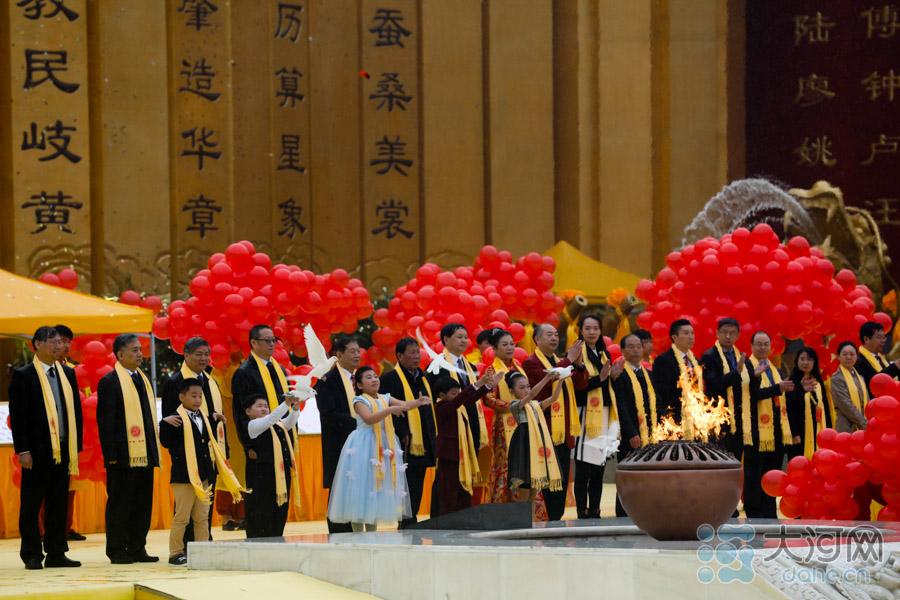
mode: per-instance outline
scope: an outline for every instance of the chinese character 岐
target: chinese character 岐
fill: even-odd
[[[799,46],[804,39],[810,44],[819,43],[825,43],[829,42],[829,30],[837,24],[818,12],[813,16],[805,15],[801,15],[793,17],[795,28],[795,46]]]
[[[214,101],[218,99],[221,93],[211,93],[212,79],[216,76],[210,65],[206,61],[204,57],[192,64],[188,61],[182,59],[182,64],[185,68],[179,73],[185,80],[185,85],[179,88],[178,92],[188,92],[193,93],[209,101]]]
[[[305,173],[307,169],[299,164],[300,158],[300,136],[292,134],[285,134],[281,136],[282,152],[279,158],[279,162],[277,170],[294,170],[300,173]]]
[[[186,22],[186,28],[194,27],[198,32],[204,27],[212,27],[208,17],[219,9],[209,0],[183,0],[183,5],[177,10],[188,15],[188,19]]]
[[[304,100],[304,95],[298,93],[299,87],[299,79],[303,75],[294,68],[289,71],[285,68],[282,68],[274,74],[278,79],[281,87],[275,94],[277,98],[282,98],[280,107],[285,107],[289,100],[291,108],[295,107],[296,102]]]
[[[376,24],[368,31],[377,35],[375,46],[394,46],[405,47],[403,43],[403,37],[408,37],[412,34],[399,23],[405,19],[401,15],[401,11],[392,9],[376,9],[376,10],[373,20]]]
[[[188,231],[200,231],[200,238],[205,238],[206,231],[215,231],[219,229],[213,226],[214,218],[215,214],[222,212],[222,207],[215,205],[216,201],[213,199],[207,199],[201,194],[196,198],[192,198],[188,200],[183,208],[182,212],[191,211],[191,224],[185,229]]]
[[[71,138],[65,131],[76,131],[75,126],[69,127],[64,126],[58,119],[54,125],[45,127],[42,131],[38,141],[37,134],[37,124],[33,122],[30,125],[31,142],[28,138],[29,132],[23,132],[23,142],[21,148],[23,150],[36,149],[45,150],[48,143],[56,152],[40,157],[38,160],[43,162],[53,160],[61,156],[73,163],[79,163],[82,157],[75,154],[69,150]]]
[[[382,218],[381,225],[370,232],[374,235],[385,232],[388,239],[392,239],[398,234],[405,236],[408,239],[413,236],[413,232],[403,229],[404,218],[408,217],[409,209],[403,202],[397,202],[392,198],[389,203],[382,201],[376,208],[376,217],[380,214]]]
[[[831,151],[831,142],[827,136],[820,136],[810,141],[809,137],[804,138],[803,142],[800,147],[794,149],[793,153],[799,156],[796,166],[816,166],[820,164],[829,167],[833,167],[836,163]]]
[[[378,82],[376,92],[368,97],[371,100],[381,100],[376,110],[386,106],[389,112],[392,112],[395,106],[400,109],[405,111],[405,104],[411,101],[412,97],[406,94],[403,87],[403,84],[399,81],[397,73],[382,73],[383,79]]]
[[[885,4],[879,11],[874,8],[870,8],[860,13],[860,17],[866,19],[867,23],[867,39],[871,39],[874,33],[877,33],[880,38],[885,39],[893,37],[900,26],[900,14],[895,6]]]
[[[80,210],[84,204],[77,202],[66,202],[73,197],[64,195],[62,191],[58,191],[57,195],[48,195],[44,190],[38,195],[30,196],[31,200],[37,200],[37,202],[26,202],[20,207],[25,208],[35,208],[35,218],[38,228],[30,233],[35,234],[45,231],[48,225],[58,226],[59,230],[70,234],[74,233],[69,226],[70,218],[70,209]]]
[[[278,22],[274,38],[285,38],[289,36],[291,41],[295,43],[298,41],[301,31],[301,22],[299,14],[304,8],[300,5],[296,5],[279,3],[278,8]],[[290,34],[293,30],[293,35]]]
[[[65,0],[20,0],[16,6],[25,8],[23,15],[26,19],[37,20],[41,18],[53,18],[61,11],[69,22],[75,21],[79,17],[78,13],[65,6]],[[54,10],[45,14],[44,9],[48,3],[53,6]]]
[[[293,198],[289,198],[288,200],[277,205],[282,211],[282,216],[281,221],[283,229],[278,232],[278,236],[286,236],[293,239],[297,231],[302,234],[306,232],[306,229],[299,220],[302,214],[302,206],[297,205]]]
[[[67,71],[67,51],[46,51],[25,49],[26,69],[26,80],[24,84],[24,89],[32,89],[49,80],[60,90],[66,93],[74,93],[81,86],[76,83],[66,83],[57,78],[55,73]],[[43,77],[37,78],[41,73]]]
[[[222,152],[209,152],[206,148],[213,148],[218,146],[218,142],[213,142],[211,138],[214,134],[214,130],[208,130],[203,126],[198,134],[196,126],[195,128],[181,133],[182,139],[190,139],[190,149],[186,149],[182,151],[181,156],[197,156],[198,160],[198,170],[203,170],[203,161],[204,157],[209,157],[215,160],[219,160]]]
[[[804,107],[812,106],[825,100],[829,100],[835,98],[835,93],[829,90],[829,78],[812,74],[807,77],[802,77],[798,79],[798,93],[794,100],[794,103]]]
[[[414,161],[407,159],[399,158],[405,156],[405,150],[406,142],[401,142],[399,134],[394,141],[390,141],[385,135],[382,140],[376,142],[379,158],[370,161],[370,166],[384,165],[382,168],[376,171],[379,175],[383,175],[394,169],[402,175],[407,177],[407,173],[401,167],[411,167]]]
[[[859,163],[863,165],[869,165],[873,163],[877,154],[898,154],[898,142],[900,142],[900,135],[896,136],[887,136],[884,134],[880,134],[878,141],[871,144],[871,153],[867,160]]]

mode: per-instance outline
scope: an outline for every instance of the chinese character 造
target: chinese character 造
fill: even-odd
[[[48,195],[44,190],[38,195],[30,196],[31,200],[37,200],[37,202],[25,202],[20,208],[35,208],[35,218],[38,228],[30,233],[35,234],[45,231],[48,225],[57,225],[60,231],[72,234],[75,233],[69,228],[70,214],[70,209],[80,210],[84,204],[77,202],[67,202],[73,196],[64,195],[62,191],[58,191],[57,195]]]
[[[281,221],[284,228],[278,232],[278,236],[286,236],[293,239],[297,231],[302,234],[306,232],[306,229],[299,220],[302,214],[302,206],[297,205],[292,197],[276,206],[282,210],[282,216]]]
[[[283,134],[281,138],[282,149],[277,170],[285,170],[287,169],[294,170],[300,173],[305,173],[307,169],[299,164],[300,158],[300,136],[292,134]]]
[[[411,101],[412,97],[406,94],[403,88],[403,84],[399,81],[397,73],[382,73],[383,79],[377,83],[376,92],[369,96],[369,100],[382,100],[376,108],[376,111],[386,106],[389,112],[393,111],[395,104],[397,108],[405,111],[405,104]]]
[[[399,23],[404,20],[400,10],[380,8],[376,10],[373,20],[377,25],[369,29],[369,32],[376,33],[377,37],[375,44],[376,47],[383,46],[394,46],[405,47],[403,43],[402,37],[408,37],[412,34]]]
[[[47,126],[43,130],[38,141],[37,134],[37,124],[33,122],[30,125],[31,141],[28,140],[28,131],[23,132],[22,150],[37,149],[45,150],[48,142],[56,152],[40,157],[38,160],[43,162],[53,160],[61,156],[73,163],[79,163],[82,157],[73,153],[68,149],[72,137],[64,132],[77,130],[74,126],[70,127],[64,126],[59,119],[53,126]]]
[[[821,164],[828,167],[833,167],[836,163],[836,159],[834,159],[831,150],[831,142],[827,136],[820,136],[810,141],[810,137],[806,137],[801,145],[792,152],[800,156],[796,166],[815,166]]]
[[[185,78],[185,85],[179,88],[178,92],[190,92],[210,101],[216,101],[219,97],[221,93],[212,93],[211,90],[212,79],[216,76],[210,65],[206,61],[204,57],[192,64],[186,60],[182,60],[182,64],[185,68],[179,74]]]
[[[182,151],[181,156],[198,156],[198,170],[203,170],[203,160],[205,156],[218,161],[222,152],[209,152],[206,148],[213,148],[218,146],[218,142],[213,142],[211,138],[214,134],[214,130],[208,130],[203,126],[198,134],[196,126],[195,128],[181,133],[182,139],[190,139],[190,149],[186,149]]]
[[[398,233],[404,236],[408,239],[413,236],[413,232],[403,229],[402,226],[405,221],[402,217],[407,217],[410,209],[402,202],[397,202],[392,198],[389,203],[382,201],[376,208],[376,217],[381,213],[382,220],[379,227],[375,228],[370,232],[374,235],[385,232],[388,239],[393,239]]]
[[[888,96],[888,101],[892,102],[894,98],[894,89],[900,89],[900,75],[895,75],[893,69],[890,69],[889,73],[881,77],[877,70],[865,79],[861,80],[869,94],[870,100],[877,100],[886,91]]]
[[[896,154],[898,151],[898,142],[900,142],[900,135],[896,136],[887,136],[884,134],[880,134],[878,141],[871,144],[871,153],[868,159],[860,163],[862,165],[869,165],[873,163],[876,155],[879,154]]]
[[[65,0],[20,0],[16,6],[25,8],[23,15],[26,19],[37,20],[42,17],[47,18],[54,18],[58,13],[62,12],[69,22],[76,20],[80,15],[64,5]],[[55,9],[51,12],[44,13],[44,7],[48,4],[52,4]]]
[[[299,78],[303,76],[293,67],[290,72],[285,68],[281,68],[274,75],[279,78],[281,89],[276,91],[276,98],[283,98],[279,106],[284,108],[289,100],[291,104],[291,108],[295,107],[296,102],[304,100],[304,95],[298,93],[299,85]]]
[[[198,32],[204,27],[211,27],[211,23],[208,19],[211,13],[217,12],[218,8],[214,4],[208,0],[183,0],[182,6],[177,10],[188,15],[188,19],[186,22],[186,28],[194,27]]]
[[[896,206],[900,199],[896,198],[877,198],[877,199],[864,201],[865,206],[870,209],[876,222],[880,225],[900,225],[900,219],[893,217],[898,210]]]
[[[860,13],[860,17],[867,19],[867,39],[871,39],[873,34],[877,32],[878,36],[883,39],[887,39],[893,37],[900,26],[900,14],[895,6],[885,4],[879,11],[874,8],[870,8]]]
[[[24,84],[24,89],[32,89],[49,80],[60,90],[66,93],[74,93],[81,85],[77,83],[66,83],[57,78],[55,72],[67,71],[67,51],[50,51],[25,49],[26,69],[26,80]],[[43,77],[36,80],[35,76],[43,73]]]
[[[299,14],[304,8],[300,5],[296,5],[279,3],[278,8],[278,23],[274,37],[277,38],[284,38],[290,36],[292,29],[294,32],[290,39],[294,44],[298,41],[301,31],[301,21]]]
[[[377,173],[383,175],[389,172],[392,168],[404,176],[408,174],[400,167],[404,166],[408,168],[412,166],[413,161],[408,159],[398,158],[405,156],[405,150],[406,142],[401,142],[399,134],[394,141],[390,141],[385,135],[382,140],[375,142],[378,149],[378,156],[383,158],[372,159],[369,166],[384,165]]]
[[[829,30],[837,24],[824,16],[818,11],[815,16],[803,15],[793,17],[795,28],[795,46],[799,46],[804,39],[810,44],[817,43],[827,43],[829,40]]]
[[[807,107],[815,105],[824,100],[829,100],[835,98],[835,93],[828,89],[830,78],[813,74],[806,77],[800,77],[798,80],[798,92],[793,102],[803,107]]]
[[[188,231],[200,231],[200,238],[204,238],[206,231],[215,231],[219,229],[213,226],[214,218],[215,214],[222,212],[222,207],[215,205],[216,201],[213,199],[207,199],[201,194],[196,198],[192,198],[188,200],[183,208],[182,212],[191,211],[191,224],[185,229]]]

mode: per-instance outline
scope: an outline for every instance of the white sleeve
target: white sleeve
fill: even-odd
[[[264,417],[250,420],[248,424],[248,432],[250,439],[254,439],[276,423],[282,418],[289,408],[286,403],[281,403],[276,409]]]
[[[300,414],[300,410],[290,410],[288,415],[281,420],[282,424],[290,431],[297,423],[299,419]]]

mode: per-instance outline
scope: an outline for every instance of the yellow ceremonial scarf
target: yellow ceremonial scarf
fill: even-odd
[[[480,430],[480,436],[478,445],[478,449],[484,448],[490,444],[489,435],[487,429],[482,400],[476,401],[476,407],[478,415]],[[472,366],[467,360],[463,359],[464,366],[469,376],[470,383],[477,380],[477,373]],[[446,360],[455,366],[455,357],[445,349],[443,353]],[[459,383],[459,378],[455,372],[449,371],[450,376]],[[461,385],[462,389],[467,386]]]
[[[264,384],[269,405],[270,411],[274,411],[283,399],[278,397],[269,371],[266,362],[254,353],[250,352],[257,366]],[[281,366],[275,363],[274,366],[283,393],[287,393],[289,388]]]
[[[505,375],[510,369],[501,359],[495,358],[493,365],[495,372],[504,374],[497,386],[496,391],[497,399],[508,407],[515,399],[512,395],[506,382]],[[499,419],[502,426],[506,448],[508,449],[513,434],[517,426],[516,419],[508,409],[506,410],[495,410],[494,419]],[[521,374],[526,375],[519,365],[513,358],[513,367]]]
[[[274,426],[270,427],[273,444],[273,458],[276,487],[276,505],[281,506],[287,502],[289,496],[286,483],[286,476],[281,443],[274,427],[279,427],[285,432],[285,440],[290,458],[291,462],[289,468],[292,476],[293,504],[300,507],[300,492],[296,466],[296,461],[290,434],[284,424],[279,421]],[[234,500],[234,493],[231,494]]]
[[[840,369],[845,379],[850,397],[853,404],[856,409],[863,413],[868,402],[868,393],[865,384],[861,380],[862,398],[860,396],[856,383],[858,381],[855,370],[852,372],[841,364]]]
[[[357,415],[354,406],[354,399],[356,396],[350,378],[347,373],[340,365],[336,365],[336,369],[340,375],[341,379],[347,399],[350,415],[355,419]]]
[[[55,397],[50,386],[50,382],[43,368],[43,364],[35,354],[33,361],[33,365],[40,381],[45,409],[48,419],[48,423],[52,452],[52,457],[55,464],[61,464],[61,447],[59,429],[60,416],[58,415]],[[79,475],[79,465],[77,443],[77,424],[74,407],[74,392],[61,364],[54,361],[56,373],[61,385],[65,407],[68,426],[68,438],[69,461],[68,470],[69,474],[75,476]]]
[[[749,423],[750,393],[749,391],[750,375],[748,371],[745,367],[741,372],[742,423],[744,443],[746,445],[752,445],[752,428]],[[730,414],[730,430],[732,434],[736,433],[736,414],[734,396],[734,391],[732,386],[727,386],[727,404]],[[730,374],[731,368],[729,363],[719,342],[714,343],[723,367],[723,373],[726,375]],[[736,363],[740,361],[741,355],[739,350],[733,348]]]
[[[679,386],[682,391],[682,395],[689,389],[693,387],[702,395],[703,389],[702,369],[691,350],[688,350],[686,354],[693,368],[694,381],[692,382],[686,366],[681,351],[673,344],[671,347],[679,367]],[[681,422],[683,433],[684,440],[694,440],[693,424],[691,415],[681,411]]]
[[[816,448],[816,435],[825,428],[823,398],[821,386],[816,380],[816,389],[812,392],[805,392],[804,397],[804,455],[811,460]],[[815,418],[811,417],[812,407],[815,407]]]
[[[596,388],[587,392],[588,397],[585,415],[585,433],[588,438],[594,438],[603,434],[604,427],[603,418],[603,406],[602,388]],[[588,357],[588,348],[586,342],[582,348],[582,355],[589,377],[599,376],[599,371]],[[609,411],[609,422],[618,422],[617,406],[615,393],[610,381],[609,389],[611,404]],[[600,352],[601,364],[605,364],[608,360],[606,351]]]
[[[411,455],[418,456],[424,456],[425,452],[424,443],[424,439],[419,408],[408,410],[407,415],[411,437],[409,450]],[[398,363],[395,367],[403,389],[405,401],[412,401],[416,400],[401,365]],[[432,396],[430,385],[423,374],[422,381],[430,399]],[[434,407],[432,403],[431,408],[434,419],[436,424],[436,418],[434,414]]]
[[[551,435],[554,446],[566,443],[564,400],[561,394],[551,406]],[[569,430],[572,435],[577,435],[581,428],[576,402],[573,383],[570,377],[563,380],[557,380],[552,383],[551,393],[558,385],[564,385],[564,391],[568,397]],[[539,349],[535,349],[535,355],[546,369],[554,368],[548,359]],[[554,354],[554,360],[558,363],[558,359]]]
[[[139,395],[131,375],[118,361],[115,367],[122,393],[128,443],[129,461],[129,467],[145,467],[149,465],[147,450],[147,439],[143,424],[143,413]],[[143,381],[150,408],[153,423],[157,423],[156,402],[150,400],[153,396],[150,383],[141,371],[137,368],[137,372]],[[153,427],[153,440],[156,444],[158,457],[160,454],[157,428]]]
[[[462,405],[457,408],[457,430],[459,450],[459,459],[458,476],[460,484],[468,493],[472,495],[473,485],[480,485],[483,481],[478,461],[477,452],[469,423],[467,417],[466,407]],[[438,397],[437,401],[441,401]]]
[[[775,451],[773,399],[775,406],[779,408],[779,416],[782,435],[782,444],[786,446],[794,443],[787,414],[786,404],[783,395],[779,395],[774,398],[761,399],[757,401],[757,421],[759,436],[759,451],[764,452]],[[761,387],[771,387],[779,384],[782,380],[779,371],[770,363],[768,371],[763,371],[761,375],[762,379]],[[759,366],[759,361],[752,354],[749,358],[754,370]]]
[[[645,446],[650,443],[650,433],[648,425],[643,392],[634,370],[630,365],[626,365],[624,370],[627,374],[631,384],[636,406],[641,440],[641,445]],[[640,368],[643,373],[647,387],[651,414],[649,422],[655,424],[657,420],[656,405],[656,395],[649,374],[641,364]]]
[[[214,413],[223,414],[223,406],[221,394],[218,385],[213,378],[204,373],[208,382],[213,403]],[[217,422],[216,426],[214,439],[220,445],[220,449],[224,452],[226,447],[225,428],[223,422]],[[184,379],[194,378],[198,378],[197,374],[195,373],[183,362],[180,372]],[[200,409],[202,414],[207,417],[209,416],[209,411],[206,400],[205,395]]]
[[[523,409],[527,418],[529,441],[529,462],[530,484],[532,490],[539,490],[548,488],[552,491],[563,490],[562,479],[554,448],[548,444],[550,437],[546,422],[540,404],[532,399]]]
[[[873,354],[863,346],[859,346],[859,354],[863,356],[872,367],[876,373],[880,373],[887,365],[882,362],[883,358],[880,354]]]
[[[392,489],[396,489],[396,460],[395,433],[391,416],[390,415],[373,425],[376,440],[375,441],[373,464],[375,469],[376,488],[380,491],[385,474],[384,465],[385,458],[383,446],[383,436],[386,436],[390,455],[388,459],[391,467]],[[370,401],[373,413],[387,409],[390,402],[379,394],[375,396],[363,393],[362,397]]]

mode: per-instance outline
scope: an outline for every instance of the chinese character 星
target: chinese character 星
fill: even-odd
[[[294,108],[297,101],[301,101],[305,98],[303,94],[298,93],[299,87],[299,79],[303,75],[294,68],[289,71],[285,68],[282,68],[275,73],[282,88],[276,91],[276,98],[283,98],[279,106],[284,108],[289,100],[291,104],[291,108]]]
[[[66,93],[73,93],[80,88],[80,84],[62,82],[54,73],[67,71],[67,51],[46,51],[25,49],[26,69],[26,79],[23,89],[32,89],[49,80],[60,90]],[[43,78],[35,78],[43,72]]]
[[[814,16],[806,15],[801,15],[793,17],[795,29],[795,46],[799,46],[804,39],[810,44],[817,43],[825,43],[829,42],[829,29],[834,27],[836,23],[823,16],[819,11]]]
[[[191,224],[185,229],[188,231],[200,231],[200,238],[204,238],[206,231],[215,231],[219,229],[212,226],[214,221],[215,214],[222,212],[222,207],[215,205],[216,201],[212,199],[207,199],[201,194],[196,198],[192,198],[188,200],[183,208],[182,212],[191,211]]]
[[[195,128],[181,133],[182,139],[190,139],[190,149],[186,149],[182,151],[181,156],[198,156],[198,170],[203,170],[203,161],[204,157],[209,157],[215,160],[219,160],[222,152],[209,152],[206,148],[213,148],[218,146],[218,142],[213,142],[211,138],[214,134],[214,130],[208,130],[203,126],[198,134],[196,126]]]
[[[376,142],[379,158],[370,161],[370,166],[385,165],[380,169],[375,172],[381,175],[388,173],[392,168],[404,176],[408,175],[401,167],[411,167],[414,161],[407,159],[399,158],[405,156],[405,150],[406,142],[401,142],[399,136],[392,142],[385,135],[382,140]]]
[[[188,19],[186,23],[186,27],[194,27],[198,32],[204,27],[212,27],[208,18],[210,14],[218,11],[218,9],[213,3],[208,0],[183,0],[183,4],[177,10],[188,15]]]
[[[806,77],[802,77],[798,79],[798,92],[793,102],[804,107],[812,106],[825,100],[829,100],[835,98],[835,93],[828,89],[829,83],[829,78],[813,74]]]
[[[293,198],[289,198],[288,200],[277,205],[282,211],[281,223],[284,228],[278,232],[278,236],[286,236],[293,239],[297,231],[302,234],[306,232],[306,229],[299,220],[302,214],[302,206],[297,205]]]
[[[394,46],[405,47],[402,38],[411,36],[411,32],[403,27],[399,22],[405,20],[401,15],[401,11],[393,9],[379,9],[376,10],[373,20],[376,23],[374,27],[370,28],[368,32],[376,33],[377,37],[375,44],[376,47],[383,46]]]
[[[895,6],[885,4],[879,11],[874,8],[870,8],[860,13],[860,17],[866,19],[867,23],[867,39],[871,39],[873,34],[877,33],[880,38],[885,39],[893,37],[900,26],[900,14]]]
[[[30,196],[31,200],[37,200],[37,202],[26,202],[20,207],[25,208],[35,208],[35,218],[38,228],[30,233],[35,234],[45,231],[48,225],[57,225],[59,230],[70,234],[75,233],[69,228],[70,214],[70,209],[80,210],[84,204],[77,202],[66,202],[73,197],[64,194],[60,190],[55,197],[43,191],[38,195]]]
[[[279,158],[279,162],[277,170],[294,170],[300,173],[305,173],[307,169],[299,164],[300,158],[300,136],[292,134],[285,134],[281,136],[282,152]]]
[[[809,137],[804,138],[803,142],[800,147],[794,149],[793,153],[799,156],[796,166],[816,166],[820,164],[829,167],[833,167],[836,163],[831,151],[831,142],[827,136],[820,136],[810,141]]]
[[[279,3],[278,8],[278,23],[274,38],[284,38],[290,36],[290,40],[295,43],[298,41],[301,31],[301,22],[299,14],[304,8],[300,5],[296,5]],[[291,36],[292,29],[294,33]]]
[[[389,112],[392,112],[395,106],[400,109],[405,111],[405,104],[411,101],[412,97],[406,94],[404,90],[403,85],[398,79],[398,73],[382,73],[383,78],[377,85],[376,92],[369,95],[369,100],[382,100],[375,109],[378,110],[386,106]]]
[[[185,68],[179,73],[185,80],[185,85],[179,88],[178,92],[190,92],[210,101],[216,101],[219,97],[221,93],[211,93],[212,79],[216,76],[211,66],[206,61],[204,57],[192,64],[186,60],[182,60],[182,64]]]
[[[398,234],[405,236],[408,239],[413,236],[413,232],[403,229],[404,218],[408,217],[409,209],[403,202],[397,202],[392,198],[389,203],[382,201],[376,208],[376,218],[380,214],[382,218],[380,226],[371,231],[372,235],[377,235],[382,232],[385,232],[388,239],[392,239]]]

